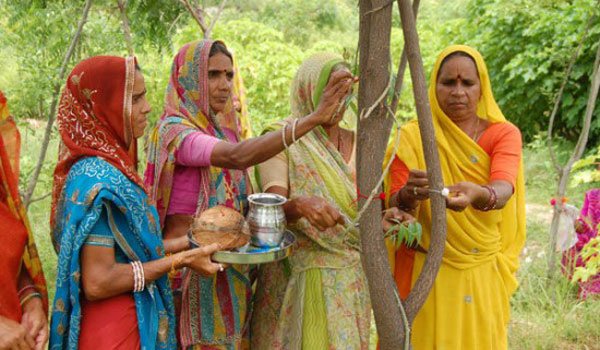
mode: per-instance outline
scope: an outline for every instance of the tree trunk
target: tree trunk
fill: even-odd
[[[389,263],[383,238],[381,222],[381,203],[376,201],[371,203],[360,217],[359,224],[361,235],[361,261],[367,278],[381,349],[400,349],[402,345],[402,326],[402,317],[393,292],[396,287],[389,269]],[[360,115],[376,103],[388,86],[390,77],[389,64],[391,21],[391,6],[386,6],[387,0],[361,0],[359,4],[360,14],[359,49],[359,68],[360,86],[358,100]],[[358,119],[357,138],[357,187],[359,191],[359,208],[363,207],[365,200],[360,194],[370,193],[377,186],[381,173],[384,154],[393,120],[387,113],[387,108],[384,101],[375,106],[369,116]]]
[[[76,46],[78,42],[88,15],[93,0],[86,0],[83,10],[82,16],[79,22],[77,30],[74,35],[60,68],[59,78],[54,87],[54,95],[48,117],[48,121],[46,127],[39,158],[31,178],[30,178],[24,198],[24,203],[27,209],[32,197],[43,165],[45,160],[55,118],[56,107],[60,96],[60,89],[66,73],[67,67]]]
[[[441,190],[444,186],[439,163],[439,159],[433,126],[431,111],[427,95],[427,88],[420,51],[415,19],[409,0],[398,0],[400,11],[406,49],[412,80],[419,125],[430,187],[434,189]],[[445,246],[446,232],[446,213],[445,198],[438,192],[434,192],[431,197],[432,223],[432,235],[428,253],[422,270],[406,301],[406,308],[408,320],[411,325],[417,313],[424,303],[430,291],[440,266]]]

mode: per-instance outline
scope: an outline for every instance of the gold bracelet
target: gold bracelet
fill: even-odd
[[[181,251],[180,253],[174,254],[173,257],[169,274],[171,276],[175,275],[179,269],[179,265],[183,259],[183,254]],[[177,268],[176,266],[177,264]]]

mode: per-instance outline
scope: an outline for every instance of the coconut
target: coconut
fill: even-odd
[[[236,210],[221,205],[217,205],[202,212],[199,216],[195,218],[192,227],[192,233],[194,240],[202,246],[219,243],[222,250],[228,250],[244,246],[250,239],[250,235],[248,226],[243,216]]]

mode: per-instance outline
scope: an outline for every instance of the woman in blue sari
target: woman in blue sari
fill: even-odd
[[[133,58],[99,56],[82,61],[72,70],[62,95],[57,120],[62,142],[57,166],[55,170],[51,221],[53,242],[59,255],[55,297],[51,320],[50,349],[172,349],[176,347],[173,303],[167,273],[183,267],[189,267],[205,275],[213,274],[223,267],[210,261],[210,254],[219,249],[218,245],[188,250],[186,239],[162,243],[157,213],[137,172],[137,139],[143,135],[150,107],[145,97],[146,90],[143,77]],[[165,256],[166,251],[176,254]]]

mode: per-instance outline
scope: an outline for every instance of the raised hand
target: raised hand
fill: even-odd
[[[321,116],[320,120],[321,124],[329,122],[333,119],[344,99],[351,89],[353,84],[358,80],[346,69],[334,71],[331,75],[322,95],[319,104],[316,108],[316,113]]]

